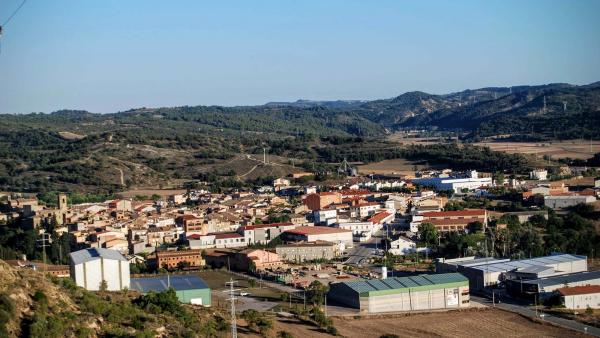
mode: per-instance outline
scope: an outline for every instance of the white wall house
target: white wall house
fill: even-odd
[[[399,237],[399,238],[391,242],[388,251],[389,252],[394,255],[403,255],[412,253],[417,252],[430,252],[430,249],[424,247],[422,248],[417,248],[416,242],[407,238]]]
[[[116,291],[121,290],[130,286],[130,273],[128,260],[119,252],[114,250],[99,248],[89,248],[70,253],[70,275],[77,285],[91,291],[99,291],[102,281],[106,281],[108,291]]]
[[[324,223],[327,224],[332,222],[328,222],[328,220],[336,220],[337,216],[337,209],[333,208],[334,209],[329,209],[315,210],[313,213],[314,218],[315,222],[320,224]]]
[[[582,195],[561,195],[557,196],[544,196],[544,204],[548,207],[554,209],[558,209],[570,207],[574,206],[580,203],[592,203],[596,201],[596,199],[594,196]]]
[[[538,169],[534,170],[529,173],[530,179],[535,180],[547,180],[547,176],[548,174],[547,170],[541,169]]]

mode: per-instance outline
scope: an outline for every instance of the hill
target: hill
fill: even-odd
[[[133,291],[92,293],[75,286],[72,280],[46,277],[40,272],[29,270],[15,270],[0,259],[0,337],[126,337],[161,337],[184,336],[189,337],[212,336],[219,330],[227,330],[228,324],[216,310],[207,310],[179,304],[174,292],[165,292],[148,296],[142,296]]]
[[[210,106],[141,108],[110,114],[97,114],[79,110],[62,110],[48,114],[0,115],[0,190],[42,192],[59,190],[92,192],[107,194],[138,187],[149,188],[178,188],[190,181],[210,186],[235,187],[256,183],[263,184],[272,178],[303,170],[325,173],[335,171],[336,165],[345,159],[364,163],[409,156],[414,161],[433,161],[432,154],[441,152],[431,144],[428,149],[403,146],[384,140],[384,136],[396,130],[417,129],[453,134],[457,132],[468,142],[497,135],[509,136],[511,140],[531,140],[600,137],[600,83],[585,85],[553,84],[535,86],[491,87],[440,95],[414,91],[389,99],[369,101],[318,101],[300,100],[293,103],[271,103],[260,106],[230,107]],[[443,148],[445,164],[484,170],[523,170],[528,166],[523,158],[502,160],[500,166],[485,165],[485,159],[496,155],[471,149],[473,159],[458,164],[459,157],[446,155],[461,154],[465,149]],[[263,151],[274,160],[261,164]],[[328,175],[317,175],[324,180]]]

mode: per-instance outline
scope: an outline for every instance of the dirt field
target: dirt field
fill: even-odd
[[[415,172],[415,166],[417,170],[427,169],[429,167],[424,165],[415,163],[404,159],[391,159],[367,164],[358,166],[358,170],[360,174],[370,174],[393,175],[405,175],[414,176]]]
[[[342,337],[379,337],[384,334],[395,334],[401,337],[534,337],[583,337],[583,334],[544,323],[535,322],[516,314],[494,309],[455,311],[380,318],[354,319],[335,319],[334,324]],[[329,335],[319,331],[314,327],[299,323],[292,319],[280,319],[275,324],[275,332],[282,330],[292,333],[296,337],[310,338],[315,337],[325,337]]]
[[[595,152],[600,152],[600,141],[593,141],[590,150],[590,140],[567,140],[565,141],[533,142],[484,142],[476,143],[476,145],[490,147],[492,150],[510,153],[518,153],[536,155],[540,157],[547,155],[554,159],[570,157],[576,159],[587,159],[592,157]]]

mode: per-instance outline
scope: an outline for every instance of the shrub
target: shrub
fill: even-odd
[[[332,335],[336,336],[338,335],[338,331],[337,328],[332,325],[328,325],[326,328],[326,332]]]
[[[277,337],[280,338],[293,338],[293,335],[290,333],[286,331],[280,331],[277,333]]]

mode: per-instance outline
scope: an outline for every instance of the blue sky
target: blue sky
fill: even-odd
[[[600,80],[600,0],[559,1],[544,0],[436,1],[354,1],[350,0],[288,1],[241,1],[65,0],[28,0],[24,7],[5,28],[0,57],[0,113],[50,112],[59,109],[84,109],[94,112],[113,112],[130,108],[187,105],[246,105],[297,99],[371,99],[392,97],[410,90],[443,93],[477,87],[560,82],[584,84]],[[1,0],[0,5],[0,22],[4,21],[21,0]]]

